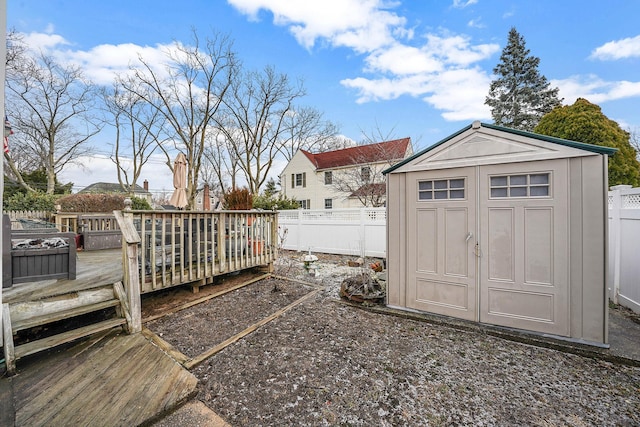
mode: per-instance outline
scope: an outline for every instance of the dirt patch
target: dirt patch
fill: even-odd
[[[268,278],[229,292],[205,302],[147,323],[146,327],[171,344],[182,353],[191,358],[195,357],[264,318],[285,307],[313,290],[313,287],[275,278]]]
[[[192,371],[199,379],[197,398],[234,426],[335,425],[369,426],[436,425],[542,425],[640,425],[640,369],[608,363],[501,339],[474,331],[463,331],[444,326],[379,314],[341,303],[338,296],[341,284],[346,277],[363,273],[365,269],[349,267],[345,257],[319,257],[315,276],[308,276],[298,254],[284,253],[278,262],[276,273],[294,279],[277,282],[283,291],[274,293],[272,279],[258,282],[151,324],[151,328],[176,347],[193,356],[228,338],[241,329],[275,311],[312,289],[301,280],[324,286],[324,291],[300,304],[196,366]]]

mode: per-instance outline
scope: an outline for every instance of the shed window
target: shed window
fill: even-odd
[[[534,174],[522,174],[495,176],[490,177],[490,190],[491,198],[516,198],[539,197],[549,197],[550,193],[550,173],[536,173]]]
[[[428,180],[418,181],[418,200],[424,201],[425,200],[465,199],[465,178],[456,178],[454,179]]]

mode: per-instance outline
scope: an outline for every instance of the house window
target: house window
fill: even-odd
[[[310,209],[310,199],[306,199],[304,200],[299,200],[298,202],[300,210],[301,209]]]
[[[291,188],[302,187],[306,187],[306,173],[304,172],[302,173],[292,174],[291,177]]]
[[[332,183],[332,171],[325,171],[324,176],[324,184],[327,185],[331,185]]]
[[[326,209],[332,209],[332,199],[329,198],[324,200],[325,208]]]
[[[490,177],[490,190],[491,198],[514,198],[549,197],[550,193],[550,173],[536,173],[534,174],[528,174],[506,175],[494,176]]]
[[[363,182],[369,182],[371,178],[371,168],[368,166],[366,166],[361,168],[361,178]]]
[[[418,200],[423,201],[428,200],[465,199],[465,178],[454,178],[456,179],[422,180],[418,181]]]

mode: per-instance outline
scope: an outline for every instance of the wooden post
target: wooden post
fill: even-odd
[[[130,311],[131,322],[128,326],[129,333],[134,333],[141,332],[142,328],[141,316],[140,279],[138,260],[138,244],[142,241],[134,226],[133,221],[133,215],[125,201],[125,214],[119,211],[113,211],[122,232],[123,243],[125,252],[125,275],[124,279],[127,298],[128,307]]]
[[[16,367],[15,362],[15,358],[12,327],[9,308],[9,304],[5,303],[2,306],[2,333],[4,340],[3,344],[5,361],[7,373],[11,375],[15,374]]]

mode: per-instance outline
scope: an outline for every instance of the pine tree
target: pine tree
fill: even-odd
[[[558,88],[550,88],[550,84],[544,76],[540,74],[538,68],[540,59],[530,54],[530,50],[525,48],[525,39],[512,27],[508,37],[508,42],[501,54],[500,62],[492,71],[498,77],[491,82],[489,93],[484,103],[491,107],[494,124],[521,130],[532,131],[544,114],[561,105],[561,101],[558,97]]]

